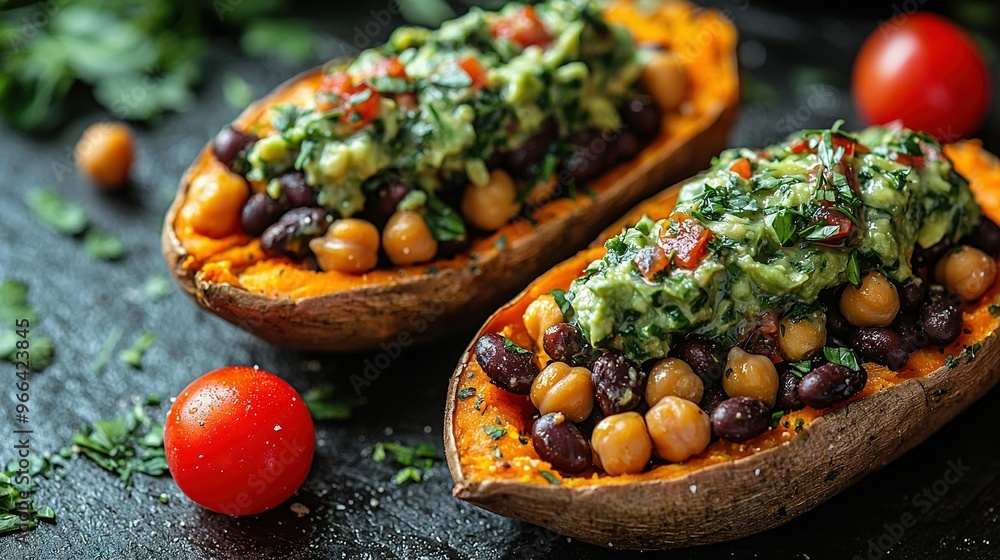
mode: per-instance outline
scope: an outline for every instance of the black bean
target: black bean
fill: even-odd
[[[851,345],[864,360],[880,364],[892,370],[899,370],[909,359],[910,353],[904,340],[899,334],[889,328],[874,327],[858,329],[851,338]]]
[[[819,409],[827,408],[837,403],[852,397],[864,388],[868,378],[867,373],[863,367],[857,371],[852,370],[842,365],[827,363],[815,369],[803,377],[799,383],[797,394],[800,400],[807,405]]]
[[[900,302],[900,306],[903,311],[914,311],[918,309],[923,302],[927,292],[925,283],[920,280],[910,280],[899,286],[898,291]]]
[[[412,190],[412,186],[399,182],[393,182],[382,186],[375,192],[374,196],[370,196],[367,200],[363,216],[379,228],[383,228],[389,219],[397,210],[398,205]]]
[[[491,383],[511,393],[525,395],[530,393],[531,384],[540,371],[535,354],[520,348],[502,335],[494,333],[481,336],[476,344],[474,351],[475,357],[478,363],[490,379]]]
[[[956,340],[961,333],[962,325],[962,305],[953,294],[946,294],[938,290],[934,290],[920,311],[919,318],[919,323],[926,335],[929,343],[938,346],[945,346]]]
[[[899,314],[893,323],[890,327],[892,330],[899,334],[903,341],[903,345],[907,352],[911,354],[917,350],[928,345],[928,338],[926,334],[915,317],[909,315]]]
[[[621,116],[626,128],[642,140],[650,140],[658,135],[661,127],[661,110],[648,95],[627,100],[621,110]]]
[[[559,323],[548,328],[543,335],[543,347],[546,353],[554,360],[577,366],[585,365],[589,360],[591,348],[582,332],[578,327],[568,323]]]
[[[565,163],[565,167],[576,184],[584,184],[596,178],[608,168],[612,159],[612,149],[605,137],[599,131],[590,131],[581,135],[575,142],[576,147]]]
[[[636,409],[643,400],[646,378],[646,374],[638,365],[617,352],[607,351],[591,363],[592,378],[595,388],[598,402],[605,415],[611,415]]]
[[[269,227],[275,223],[288,209],[285,205],[263,192],[251,196],[244,207],[241,214],[241,226],[244,232],[255,237],[259,237]]]
[[[777,397],[777,408],[789,411],[794,411],[802,409],[805,405],[799,398],[797,393],[800,382],[800,377],[790,371],[785,371],[780,375]]]
[[[917,244],[914,249],[911,261],[913,268],[920,268],[924,266],[933,267],[940,258],[951,248],[952,244],[948,238],[943,238],[937,243],[928,248],[924,248]]]
[[[642,150],[642,144],[637,135],[627,130],[623,130],[613,142],[614,156],[614,160],[618,162],[625,162],[630,161],[636,157]]]
[[[723,365],[716,355],[714,344],[702,337],[694,336],[682,341],[671,349],[670,355],[683,361],[689,365],[696,374],[700,377],[707,388],[721,380],[723,371]]]
[[[975,247],[995,257],[1000,253],[1000,227],[983,214],[978,225],[970,234],[963,238],[962,243],[968,245]]]
[[[272,256],[286,256],[291,258],[300,259],[310,255],[309,240],[324,235],[332,221],[332,217],[324,210],[320,208],[296,208],[285,213],[277,222],[266,229],[261,236],[261,248],[265,254]]]
[[[533,423],[532,430],[532,440],[534,448],[541,459],[548,462],[556,469],[563,472],[574,474],[582,472],[589,468],[592,462],[592,454],[589,442],[576,426],[566,419],[562,413],[550,413],[542,416]]]
[[[258,139],[256,135],[243,133],[234,129],[230,126],[226,126],[216,135],[212,143],[212,151],[217,159],[232,170],[244,172],[247,171],[239,169],[241,160],[246,154]]]
[[[505,154],[503,164],[504,168],[513,174],[523,176],[531,172],[532,168],[540,164],[548,153],[549,147],[559,138],[559,131],[557,125],[552,121],[547,121],[536,133],[526,139],[523,143]]]
[[[318,205],[317,201],[318,193],[315,188],[307,184],[304,174],[299,171],[291,171],[278,176],[277,178],[281,186],[283,195],[285,196],[290,206],[294,208],[303,207],[313,207]]]
[[[746,397],[734,397],[721,402],[714,410],[711,415],[711,420],[713,431],[716,435],[723,439],[734,442],[743,442],[754,438],[766,432],[769,428],[771,414],[767,405],[758,400]]]
[[[729,398],[719,384],[705,390],[699,406],[710,416],[718,405]]]

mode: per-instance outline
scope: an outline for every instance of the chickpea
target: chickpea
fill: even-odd
[[[461,204],[462,215],[472,224],[485,231],[494,231],[500,228],[520,212],[521,204],[516,202],[517,192],[514,182],[508,173],[501,170],[493,170],[490,175],[488,183],[482,186],[469,185],[464,192]]]
[[[996,278],[997,270],[996,261],[984,252],[979,249],[969,246],[962,246],[956,250],[949,253],[940,259],[936,267],[935,274],[937,280],[950,290],[967,302],[973,302],[981,298],[992,286]]]
[[[654,99],[659,107],[665,110],[675,109],[680,105],[684,98],[687,85],[687,78],[681,57],[668,49],[654,52],[642,70],[641,81],[644,88]]]
[[[704,384],[701,378],[696,375],[691,367],[684,361],[674,358],[668,358],[658,362],[653,366],[648,379],[645,392],[645,400],[650,407],[654,406],[665,397],[670,396],[678,397],[696,403],[700,402],[704,392]]]
[[[524,313],[522,319],[529,336],[536,341],[537,349],[541,350],[544,346],[543,340],[545,331],[553,325],[563,322],[564,318],[561,310],[551,294],[543,294],[530,303]]]
[[[397,265],[407,265],[427,261],[433,259],[437,252],[438,242],[434,239],[421,214],[410,211],[399,211],[390,217],[382,233],[382,245],[390,260]]]
[[[336,271],[346,273],[363,273],[375,268],[377,264],[380,236],[378,229],[372,224],[364,220],[349,218],[334,222],[323,237],[310,240],[309,246],[314,254],[321,269],[325,271]]]
[[[113,191],[122,188],[128,180],[134,157],[134,142],[131,129],[126,124],[119,122],[100,122],[92,125],[86,129],[75,147],[74,153],[77,169],[102,190]]]
[[[710,417],[696,404],[688,400],[674,396],[666,396],[648,411],[645,416],[647,428],[657,456],[670,462],[680,462],[703,451],[710,443],[712,432]]]
[[[591,441],[596,463],[609,475],[634,474],[640,473],[644,470],[652,455],[652,443],[642,416],[635,412],[626,412],[609,416],[601,420],[594,428]]]
[[[809,358],[826,345],[827,334],[825,318],[818,312],[808,317],[795,321],[786,317],[779,322],[779,329],[778,344],[785,358],[791,361],[799,361]]]
[[[244,179],[219,165],[217,169],[198,176],[190,185],[189,197],[181,214],[188,219],[195,232],[210,238],[219,239],[241,231],[241,212],[249,196],[249,189]]]
[[[589,417],[594,407],[595,393],[590,371],[582,367],[574,367],[561,362],[550,362],[533,381],[530,394],[531,401],[542,415],[558,411],[574,422],[582,422]]]
[[[771,360],[764,356],[748,353],[737,347],[733,347],[728,354],[724,375],[722,381],[723,389],[729,397],[743,396],[759,400],[771,408],[775,404],[778,387],[778,375],[776,369]]]
[[[848,322],[857,327],[885,327],[891,324],[895,318],[900,307],[900,302],[895,285],[880,273],[873,271],[865,275],[861,282],[860,288],[850,285],[846,287],[840,299],[839,306],[841,312]]]

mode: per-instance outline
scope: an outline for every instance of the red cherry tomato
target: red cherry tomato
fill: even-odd
[[[471,79],[474,87],[482,87],[488,83],[487,72],[480,62],[474,56],[465,56],[458,60],[458,65]]]
[[[990,76],[981,51],[967,33],[941,16],[927,13],[916,13],[885,23],[867,38],[855,62],[853,73],[853,97],[861,115],[873,124],[883,124],[900,118],[907,128],[926,131],[945,141],[952,141],[974,132],[987,112],[991,97]]]
[[[511,16],[497,20],[492,27],[493,36],[497,38],[506,38],[523,47],[534,45],[544,46],[551,42],[552,37],[538,18],[534,7],[526,5],[523,9],[519,10]]]
[[[176,483],[187,496],[206,509],[234,516],[257,514],[273,508],[285,501],[300,488],[310,469],[315,447],[315,434],[311,416],[301,397],[287,382],[265,371],[247,367],[226,367],[208,373],[194,381],[181,392],[170,409],[165,424],[164,443],[169,470]]]
[[[712,240],[713,236],[711,231],[703,226],[696,220],[682,213],[675,213],[670,218],[678,222],[678,232],[672,236],[661,235],[658,244],[667,255],[673,254],[672,265],[686,269],[693,269],[697,267],[702,259],[708,254],[708,242]]]

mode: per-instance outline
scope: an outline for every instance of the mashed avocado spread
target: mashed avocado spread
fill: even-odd
[[[585,335],[597,347],[618,349],[636,361],[667,356],[672,342],[691,332],[713,339],[736,341],[761,311],[774,309],[781,315],[807,314],[822,306],[816,301],[820,291],[849,283],[857,284],[864,271],[878,270],[897,283],[913,277],[910,260],[916,245],[926,248],[946,238],[954,242],[977,226],[981,213],[964,179],[955,172],[936,141],[928,135],[896,127],[872,127],[852,136],[835,126],[830,130],[807,130],[765,150],[731,149],[721,154],[706,173],[683,186],[672,218],[655,222],[647,217],[606,243],[607,255],[589,266],[582,277],[575,280],[566,296]]]
[[[560,140],[589,129],[614,130],[621,126],[618,107],[636,89],[641,67],[639,52],[626,29],[606,23],[597,4],[582,0],[553,0],[533,6],[512,3],[496,13],[475,9],[434,31],[406,26],[395,31],[385,45],[362,52],[347,65],[329,67],[312,104],[276,107],[271,125],[276,132],[259,140],[247,156],[250,180],[268,184],[270,196],[279,199],[281,186],[275,177],[292,169],[304,172],[307,183],[318,190],[320,204],[343,218],[363,210],[367,196],[389,180],[401,181],[420,190],[419,200],[430,213],[452,213],[434,194],[447,184],[485,184],[489,178],[488,162],[495,154],[518,146],[546,125],[556,124]],[[549,152],[553,166],[564,156],[557,140]]]

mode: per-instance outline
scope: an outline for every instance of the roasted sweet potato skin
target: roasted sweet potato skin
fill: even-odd
[[[698,9],[684,2],[673,2],[650,14],[643,13],[630,2],[619,2],[608,8],[608,19],[628,25],[640,42],[660,42],[679,53],[689,79],[689,93],[680,110],[665,114],[662,133],[632,161],[616,167],[589,185],[594,196],[556,199],[537,209],[533,221],[515,221],[486,237],[477,239],[468,251],[456,257],[415,266],[376,270],[360,276],[331,272],[317,272],[286,259],[265,257],[257,240],[238,232],[215,240],[196,233],[184,209],[193,203],[192,185],[202,177],[228,172],[206,146],[183,178],[176,198],[166,217],[162,238],[163,251],[175,281],[200,305],[227,320],[275,344],[300,349],[332,352],[373,350],[393,341],[408,345],[430,341],[459,328],[470,327],[533,278],[591,240],[600,229],[644,197],[656,192],[660,187],[700,170],[724,145],[735,114],[739,88],[735,56],[736,32],[731,23],[714,11]],[[296,77],[247,109],[232,125],[245,131],[267,122],[271,107],[314,94],[322,71],[317,69]]]
[[[995,341],[1000,321],[994,314],[1000,294],[1000,280],[984,297],[963,311],[963,335],[941,352],[935,346],[919,350],[899,372],[874,364],[865,364],[870,376],[864,391],[849,401],[828,410],[805,409],[784,415],[777,427],[744,444],[716,441],[704,452],[682,463],[661,465],[641,474],[610,477],[594,470],[575,477],[563,477],[535,454],[530,441],[520,441],[533,408],[528,400],[492,387],[469,350],[463,357],[451,381],[445,419],[446,454],[456,486],[454,495],[497,513],[516,517],[591,543],[616,548],[668,548],[732,540],[776,526],[830,498],[866,474],[880,468],[924,440],[1000,381],[1000,350]],[[544,274],[488,320],[479,333],[500,332],[523,347],[533,346],[520,318],[530,302],[553,289],[564,289],[593,260],[604,254],[603,242],[645,214],[655,219],[670,215],[678,187],[673,187],[639,205],[618,223],[606,230],[590,247]],[[1000,220],[1000,160],[983,150],[976,140],[945,147],[958,172],[967,178],[987,217]],[[496,441],[486,435],[481,426],[498,421],[508,432]],[[497,460],[494,445],[504,459]]]

